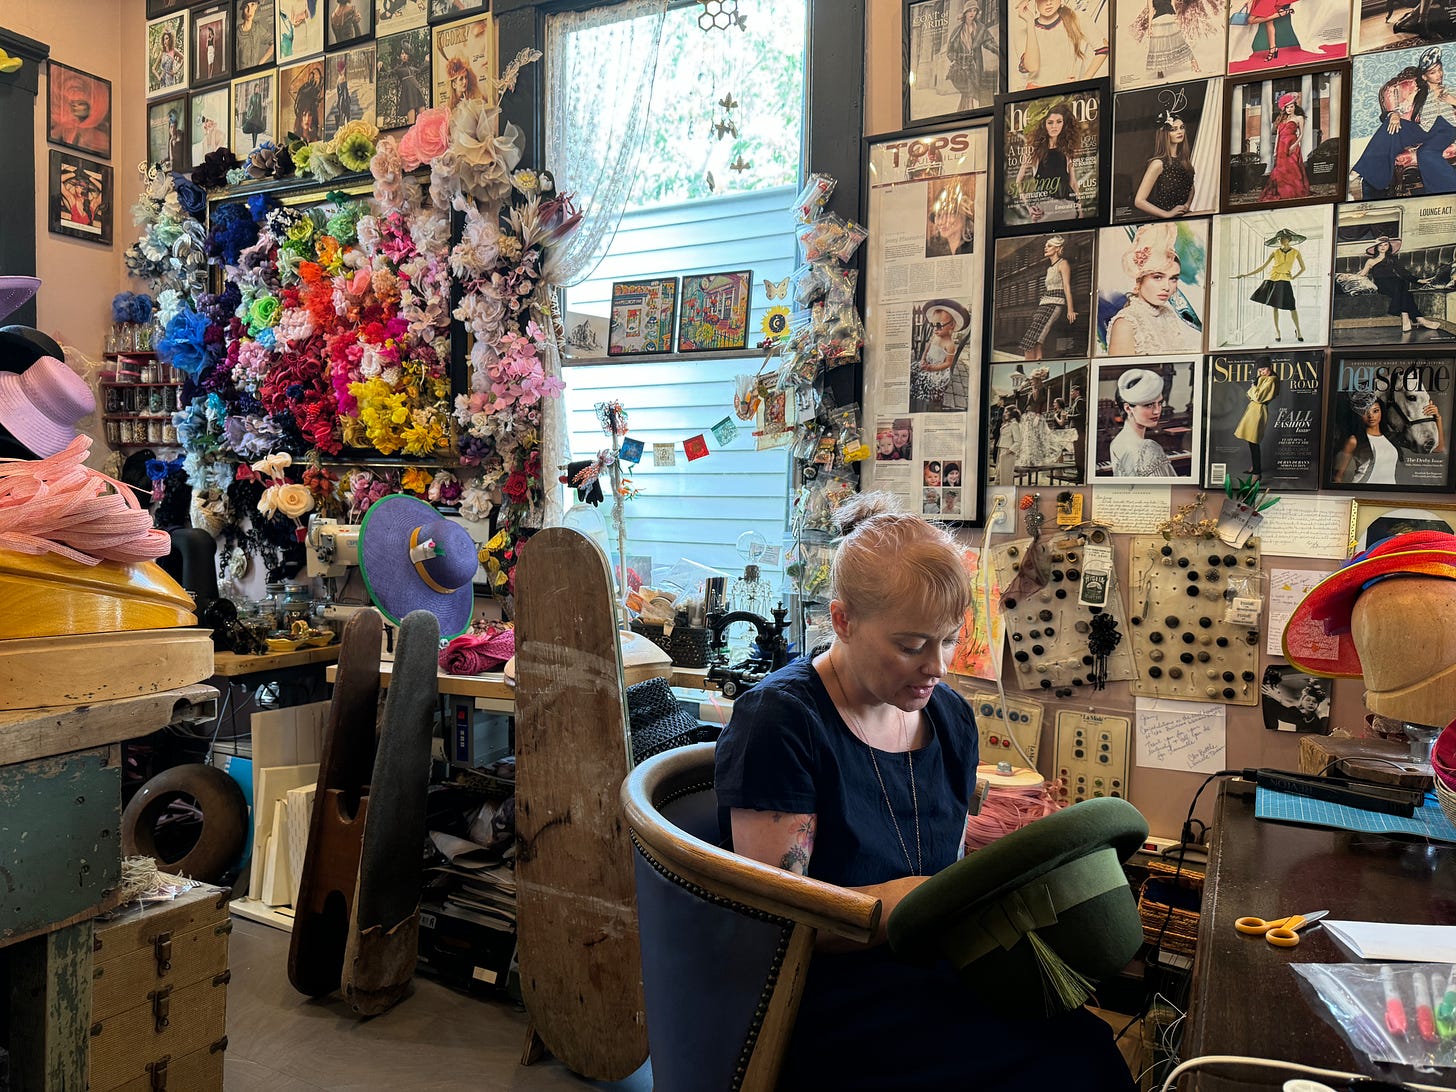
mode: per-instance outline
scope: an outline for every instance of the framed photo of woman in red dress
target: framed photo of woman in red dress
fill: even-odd
[[[1225,80],[1225,170],[1222,207],[1225,212],[1336,202],[1344,196],[1348,161],[1349,67],[1344,64],[1322,68],[1308,68],[1243,79],[1230,77]]]

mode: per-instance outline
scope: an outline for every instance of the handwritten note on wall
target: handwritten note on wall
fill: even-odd
[[[1114,532],[1139,534],[1156,532],[1159,525],[1169,519],[1171,504],[1171,486],[1099,484],[1093,492],[1094,517],[1097,521],[1109,524]]]
[[[1279,556],[1341,560],[1345,558],[1349,534],[1350,502],[1348,498],[1305,497],[1282,494],[1279,502],[1263,513],[1264,522],[1259,531],[1262,553],[1266,556]]]
[[[1226,732],[1226,707],[1215,703],[1191,703],[1166,699],[1138,698],[1136,704],[1137,740],[1136,762],[1137,766],[1209,773],[1225,768]]]
[[[1285,630],[1290,617],[1307,592],[1322,580],[1328,573],[1278,568],[1271,568],[1269,575],[1269,621],[1266,651],[1271,656],[1283,656],[1282,644]],[[1320,625],[1308,625],[1303,633],[1307,640],[1312,640],[1319,654],[1334,657],[1338,651],[1338,639],[1325,636]]]

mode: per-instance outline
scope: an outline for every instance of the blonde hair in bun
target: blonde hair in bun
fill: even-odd
[[[929,620],[948,623],[961,619],[972,602],[973,586],[962,559],[962,548],[947,530],[903,509],[894,494],[870,491],[853,497],[835,509],[834,519],[841,536],[831,569],[832,597],[841,601],[852,615],[873,616],[902,605],[919,602]]]

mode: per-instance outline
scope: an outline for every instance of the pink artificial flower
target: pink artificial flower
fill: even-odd
[[[404,134],[399,147],[401,159],[406,170],[412,170],[431,162],[449,147],[450,133],[450,110],[446,107],[441,106],[418,111],[416,123]]]

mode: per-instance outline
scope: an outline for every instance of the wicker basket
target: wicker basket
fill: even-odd
[[[1434,780],[1435,791],[1439,802],[1449,821],[1456,827],[1456,792],[1445,785],[1438,775]]]
[[[708,661],[709,630],[705,627],[675,626],[665,633],[665,627],[633,620],[629,625],[632,630],[648,639],[666,652],[675,666],[687,668],[706,668]]]
[[[1204,875],[1186,869],[1178,876],[1176,863],[1154,860],[1148,864],[1148,875],[1140,891],[1138,905],[1146,942],[1151,945],[1158,944],[1161,933],[1161,947],[1170,953],[1192,958],[1196,945],[1200,916],[1198,911],[1169,905],[1168,900],[1176,890],[1191,892],[1194,901],[1201,902]]]

